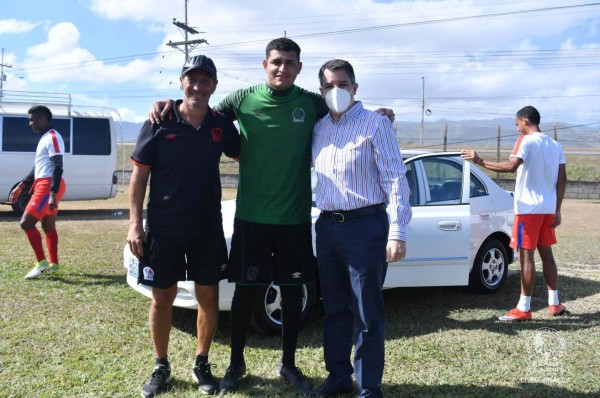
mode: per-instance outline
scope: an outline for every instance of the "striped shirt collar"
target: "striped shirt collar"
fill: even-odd
[[[344,123],[349,122],[356,118],[362,112],[364,108],[361,101],[355,101],[353,105],[345,112],[342,115],[339,122],[336,122],[333,118],[330,111],[327,116],[333,123]]]

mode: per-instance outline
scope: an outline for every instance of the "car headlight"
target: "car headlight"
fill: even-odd
[[[183,300],[194,300],[194,296],[186,289],[179,287],[177,289],[177,298]]]

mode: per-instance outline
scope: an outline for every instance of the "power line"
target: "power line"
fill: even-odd
[[[362,32],[376,30],[388,29],[412,26],[452,22],[479,19],[517,15],[523,14],[562,10],[594,6],[600,6],[600,3],[591,3],[585,4],[551,7],[535,9],[501,12],[486,14],[457,17],[420,21],[402,23],[360,28],[358,28],[302,35],[292,36],[295,38],[306,38],[310,37],[343,34]]]
[[[444,23],[460,21],[499,17],[553,11],[563,11],[569,9],[574,9],[588,7],[600,6],[600,2],[584,4],[552,7],[492,13],[430,20],[409,22],[397,24],[376,25],[376,26],[333,31],[329,31],[292,36],[289,37],[295,39],[304,38],[320,37],[369,31],[399,28],[418,25],[423,25]],[[15,72],[20,71],[71,66],[94,62],[102,62],[122,59],[143,58],[169,53],[169,51],[160,51],[162,52],[145,53],[126,56],[113,57],[100,59],[77,62],[15,69]],[[211,46],[211,49],[219,49],[257,44],[262,44],[272,39],[261,39],[259,40],[245,41]],[[503,53],[519,53],[519,51],[507,51]],[[414,53],[417,54],[434,54],[432,53]],[[443,54],[443,52],[438,52],[438,54]],[[499,55],[503,52],[497,52]]]

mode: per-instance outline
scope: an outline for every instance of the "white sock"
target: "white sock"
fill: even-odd
[[[517,307],[520,311],[526,312],[530,311],[531,297],[532,296],[528,296],[520,295],[520,298]]]
[[[558,290],[548,290],[548,304],[551,305],[559,305],[560,303],[558,297]]]

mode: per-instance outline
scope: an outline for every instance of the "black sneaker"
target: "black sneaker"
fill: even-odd
[[[218,385],[216,378],[212,375],[211,368],[211,364],[203,362],[200,362],[195,365],[193,369],[193,374],[194,380],[198,382],[198,390],[203,394],[212,395],[216,393]]]
[[[245,375],[246,371],[246,367],[245,363],[238,365],[234,365],[232,364],[228,367],[224,376],[220,381],[219,386],[221,393],[226,393],[236,391],[238,387],[240,378]]]
[[[308,394],[311,390],[311,386],[309,381],[303,374],[299,368],[295,366],[283,366],[281,363],[278,370],[279,375],[288,383],[298,392],[302,394]]]
[[[142,397],[147,398],[155,397],[155,396],[166,392],[171,389],[171,380],[170,367],[160,364],[154,367],[152,374],[150,378],[143,387],[142,392]]]

